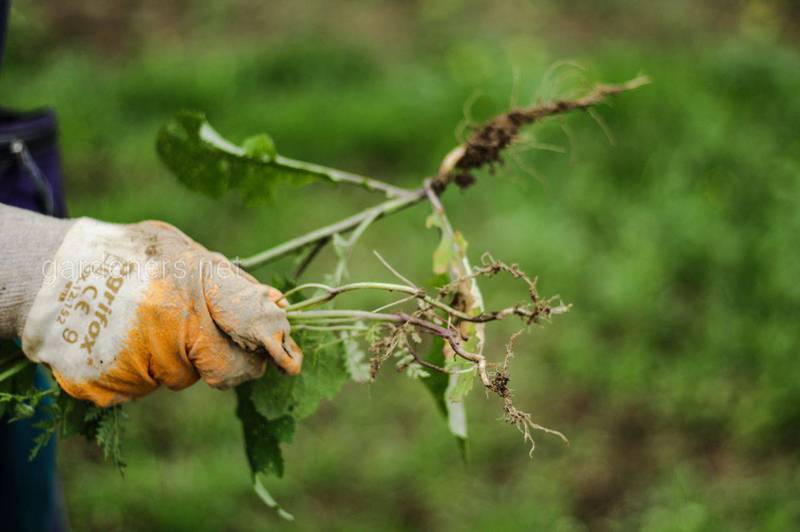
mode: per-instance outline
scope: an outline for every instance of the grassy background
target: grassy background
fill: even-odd
[[[318,185],[288,193],[270,208],[246,208],[233,196],[218,202],[184,191],[158,163],[153,146],[157,127],[181,107],[203,109],[220,131],[234,139],[268,130],[284,154],[412,185],[431,172],[456,141],[467,100],[473,121],[554,94],[576,94],[592,80],[621,81],[644,71],[655,84],[619,98],[600,112],[617,142],[612,147],[593,119],[583,114],[535,127],[509,163],[465,192],[449,191],[444,198],[454,223],[467,235],[473,259],[486,250],[539,276],[543,294],[560,294],[575,309],[522,340],[513,370],[518,405],[533,410],[537,421],[566,432],[573,446],[541,435],[532,461],[515,430],[498,422],[499,403],[477,391],[470,399],[471,463],[465,467],[425,391],[387,368],[374,385],[351,385],[300,429],[287,453],[287,478],[269,485],[274,494],[299,519],[291,526],[279,520],[251,492],[232,395],[198,385],[182,393],[161,392],[131,405],[125,479],[80,440],[60,442],[61,472],[71,524],[78,530],[438,529],[559,530],[609,529],[676,530],[787,530],[800,526],[800,391],[797,320],[800,309],[800,179],[800,54],[797,47],[800,16],[793,2],[746,1],[641,3],[630,0],[559,2],[441,0],[426,2],[164,2],[16,2],[0,93],[4,106],[54,106],[59,112],[70,213],[124,223],[153,217],[173,223],[204,244],[231,255],[247,255],[371,204],[368,193]],[[377,249],[410,277],[427,279],[436,234],[423,228],[425,209],[421,206],[382,222],[367,235],[353,262],[353,279],[384,278],[369,250]],[[499,280],[484,287],[492,307],[514,298],[516,286]],[[499,325],[490,330],[494,353],[513,329]],[[333,264],[329,251],[307,276],[319,277]],[[292,270],[291,258],[260,275]],[[536,148],[560,146],[565,154]]]

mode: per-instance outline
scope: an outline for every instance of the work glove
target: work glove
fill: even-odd
[[[129,225],[116,225],[83,218],[70,223],[53,257],[42,264],[42,281],[21,324],[22,349],[29,359],[49,365],[60,386],[72,396],[105,407],[145,395],[163,384],[173,390],[183,389],[201,378],[214,388],[227,388],[264,374],[267,354],[289,375],[300,372],[303,354],[289,335],[290,327],[281,306],[282,293],[260,283],[219,254],[210,252],[168,223],[150,221]],[[2,231],[14,230],[14,226],[4,223]],[[43,218],[30,212],[24,215]]]

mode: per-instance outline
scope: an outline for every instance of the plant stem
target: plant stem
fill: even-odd
[[[333,277],[333,284],[337,286],[341,284],[343,279],[348,275],[347,266],[353,251],[355,245],[370,225],[374,222],[377,217],[378,213],[376,212],[371,216],[364,218],[358,226],[353,231],[349,238],[346,241],[342,236],[338,243],[339,249],[336,250],[339,259]]]
[[[0,372],[0,383],[11,377],[15,375],[33,363],[26,358],[22,357],[16,362],[8,368]]]
[[[275,160],[280,164],[308,172],[318,174],[335,183],[344,183],[362,187],[370,191],[383,192],[390,198],[401,198],[411,195],[413,191],[392,185],[380,180],[356,174],[315,164],[288,158],[278,155]]]
[[[372,218],[377,219],[406,208],[425,199],[426,195],[424,189],[420,188],[403,197],[389,200],[373,207],[364,210],[354,215],[335,223],[310,232],[272,248],[247,258],[238,260],[238,264],[246,270],[250,271],[291,253],[295,252],[322,239],[330,238],[335,234],[349,231],[357,227],[366,219]]]
[[[355,321],[359,320],[370,321],[385,321],[392,322],[399,321],[397,314],[379,313],[375,313],[367,311],[338,309],[337,310],[287,311],[286,316],[291,322],[302,321],[312,321],[321,320],[325,321],[332,320],[345,319]]]
[[[463,320],[475,321],[476,316],[471,316],[440,301],[427,295],[423,290],[409,286],[389,283],[371,282],[357,282],[336,287],[332,287],[317,283],[311,283],[298,286],[286,293],[284,297],[307,288],[318,288],[326,291],[326,293],[286,306],[286,311],[294,311],[322,304],[331,300],[343,293],[366,289],[405,293],[413,296],[432,306],[444,311],[448,314]]]
[[[325,238],[316,242],[299,264],[292,277],[296,280],[302,275],[314,259],[330,240],[330,238]]]
[[[312,325],[300,324],[293,327],[293,331],[300,330],[320,331],[327,332],[359,331],[366,331],[370,329],[364,326],[354,325]]]
[[[382,290],[390,292],[402,292],[415,295],[420,295],[419,291],[403,285],[375,282],[357,282],[336,287],[332,287],[317,283],[312,283],[298,286],[284,294],[285,297],[301,290],[308,288],[316,288],[324,290],[326,293],[286,306],[286,311],[297,310],[322,304],[331,300],[341,293],[367,289]]]

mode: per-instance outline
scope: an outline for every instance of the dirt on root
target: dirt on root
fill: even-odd
[[[439,188],[443,189],[452,181],[462,188],[468,187],[475,182],[474,171],[486,166],[492,169],[497,163],[502,163],[501,153],[515,141],[521,128],[548,116],[558,115],[574,110],[585,110],[602,102],[608,97],[632,90],[650,82],[646,76],[640,76],[618,86],[603,84],[597,86],[588,94],[581,98],[548,102],[525,108],[512,109],[491,119],[474,132],[463,146],[459,157],[450,168],[443,168],[436,181]]]

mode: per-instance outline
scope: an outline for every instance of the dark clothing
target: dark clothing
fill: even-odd
[[[54,438],[40,451],[34,460],[29,461],[29,454],[38,431],[35,427],[48,413],[40,408],[33,417],[9,423],[7,418],[0,419],[0,513],[5,531],[58,531],[64,529],[60,493],[56,475],[56,443]],[[59,156],[56,143],[56,125],[54,113],[48,111],[26,114],[0,110],[0,202],[22,208],[62,217],[66,214],[62,191]],[[37,385],[43,388],[51,385],[40,367],[37,373]]]
[[[55,115],[51,110],[43,110],[27,113],[23,113],[0,109],[0,203],[2,203],[59,217],[65,217],[66,213],[62,189],[61,168],[57,142],[57,127]]]
[[[40,408],[33,417],[9,423],[7,419],[0,419],[0,515],[3,521],[2,530],[6,531],[43,532],[55,532],[65,530],[64,517],[61,493],[56,474],[56,444],[55,437],[40,451],[35,459],[29,461],[29,455],[35,437],[40,432],[35,426],[50,413]],[[51,385],[40,368],[36,374],[37,385],[43,389]]]
[[[2,521],[2,530],[34,532],[44,531],[53,532],[65,529],[60,492],[56,476],[56,443],[54,438],[40,451],[34,460],[28,460],[35,436],[40,432],[36,426],[49,412],[41,407],[33,417],[9,423],[7,418],[0,419],[0,517]],[[62,189],[60,161],[56,142],[57,130],[55,114],[48,110],[24,113],[0,109],[0,202],[22,208],[61,217],[66,215]],[[4,49],[10,1],[0,0],[0,60]],[[43,389],[51,385],[40,367],[36,376],[37,385]]]

